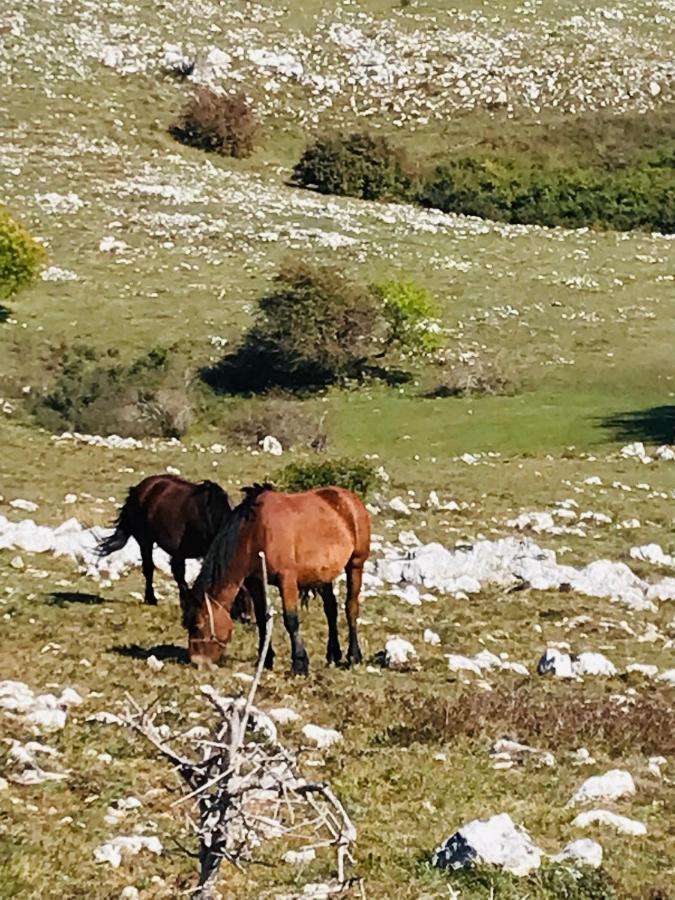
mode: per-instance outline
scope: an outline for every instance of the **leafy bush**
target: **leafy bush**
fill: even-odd
[[[45,255],[44,249],[21,224],[11,217],[8,211],[0,204],[0,300],[9,299],[20,290],[31,283],[39,274]]]
[[[388,281],[371,285],[371,289],[382,302],[384,314],[389,326],[388,345],[396,345],[406,351],[429,353],[438,348],[440,341],[440,330],[435,319],[437,312],[431,294],[425,289],[416,285],[411,281]]]
[[[258,129],[257,121],[245,95],[241,93],[232,96],[219,94],[203,86],[187,103],[179,119],[169,129],[172,136],[182,143],[207,151],[230,157],[242,158],[250,155],[253,151]]]
[[[322,138],[306,149],[300,160],[294,168],[293,179],[295,183],[308,187],[313,187],[321,193],[354,196],[369,200],[384,198],[399,198],[408,194],[411,181],[405,173],[403,159],[400,153],[392,147],[384,137],[355,132],[351,134]]]
[[[426,351],[437,344],[437,324],[428,317],[434,311],[429,295],[411,283],[390,282],[368,288],[354,284],[337,268],[290,260],[281,266],[271,290],[259,299],[255,322],[245,335],[240,347],[215,366],[202,371],[202,377],[214,390],[227,393],[255,393],[277,387],[293,389],[315,389],[369,375],[400,383],[409,377],[395,366],[406,351]]]
[[[427,180],[418,197],[423,206],[514,223],[577,228],[586,226],[619,230],[648,229],[669,233],[675,232],[675,195],[670,154],[656,154],[634,166],[609,171],[589,169],[541,169],[508,161],[457,159],[438,167]]]
[[[131,364],[119,363],[117,351],[111,350],[101,359],[100,354],[88,348],[76,347],[71,349],[59,348],[53,362],[54,376],[44,393],[32,400],[31,409],[39,424],[55,432],[67,430],[106,435],[115,434],[137,438],[149,436],[180,437],[188,428],[192,418],[192,408],[187,393],[184,371],[175,357],[165,350],[153,350]]]
[[[268,434],[276,437],[284,449],[307,448],[320,452],[326,449],[328,437],[324,427],[324,415],[319,419],[301,411],[296,403],[277,399],[266,401],[263,405],[248,403],[246,410],[236,415],[224,425],[225,434],[238,445],[246,447],[256,447]]]
[[[285,467],[278,475],[275,480],[281,489],[292,492],[304,491],[314,487],[334,485],[347,488],[365,499],[376,483],[377,477],[373,464],[365,460],[353,460],[346,458],[340,458],[320,462],[292,463]]]
[[[273,386],[292,388],[319,387],[345,379],[361,377],[384,339],[386,327],[380,304],[370,291],[352,284],[337,268],[290,261],[281,266],[271,290],[260,298],[255,321],[238,351],[230,355],[213,371],[205,373],[205,378],[213,387],[236,391],[261,391]]]

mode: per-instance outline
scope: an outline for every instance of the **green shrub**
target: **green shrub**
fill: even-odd
[[[169,131],[180,142],[193,147],[225,156],[239,158],[248,157],[253,151],[258,130],[257,121],[246,97],[242,92],[232,96],[219,94],[203,86],[187,103],[178,121],[171,125]]]
[[[371,289],[382,302],[384,314],[388,323],[389,331],[387,341],[390,346],[396,346],[405,351],[429,353],[438,348],[440,341],[439,327],[436,320],[437,312],[431,293],[411,281],[388,281],[371,285]]]
[[[121,363],[115,350],[102,355],[88,348],[77,346],[69,349],[58,348],[52,363],[54,374],[45,391],[31,400],[31,410],[40,425],[55,432],[72,431],[105,435],[116,434],[127,437],[141,438],[146,436],[179,437],[187,430],[192,418],[192,408],[187,393],[185,372],[177,358],[165,350],[154,350],[130,364]]]
[[[255,321],[238,350],[224,359],[217,369],[204,373],[205,380],[218,390],[256,392],[275,386],[295,389],[322,387],[332,383],[362,376],[384,340],[386,327],[380,303],[370,291],[352,283],[336,267],[311,265],[303,262],[289,261],[281,266],[271,290],[259,299]]]
[[[384,137],[357,132],[347,135],[341,135],[320,139],[307,148],[294,169],[293,177],[294,183],[317,189],[320,193],[353,196],[369,200],[404,197],[410,190],[410,180],[405,173],[403,158]]]
[[[353,283],[337,268],[290,260],[283,264],[275,278],[272,289],[259,299],[254,324],[245,335],[240,347],[215,366],[202,371],[202,377],[214,390],[225,393],[257,393],[278,387],[296,390],[310,390],[371,376],[400,383],[410,377],[397,367],[402,355],[409,352],[426,352],[438,346],[438,325],[430,317],[435,311],[428,293],[410,282],[391,282],[365,287]]]
[[[8,211],[0,204],[0,300],[9,299],[20,290],[31,283],[39,274],[45,255],[44,249],[21,224],[11,217]]]
[[[588,227],[622,230],[645,229],[671,233],[675,232],[675,184],[670,153],[655,154],[633,166],[612,170],[588,169],[541,169],[506,161],[458,159],[438,167],[427,180],[417,198],[423,205],[441,210],[514,223],[573,228]]]
[[[277,476],[275,481],[282,490],[293,492],[305,491],[314,487],[335,485],[349,489],[363,498],[367,496],[376,483],[377,477],[374,465],[367,460],[353,460],[346,458],[338,458],[320,462],[292,463],[285,467]]]
[[[493,866],[479,866],[449,873],[451,884],[463,896],[488,900],[521,900],[525,897],[537,898],[537,900],[618,900],[618,895],[612,881],[602,869],[594,869],[587,866],[574,866],[563,864],[543,863],[541,868],[524,877],[515,876]]]

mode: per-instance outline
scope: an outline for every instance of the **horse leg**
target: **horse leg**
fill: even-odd
[[[309,663],[308,656],[299,632],[299,618],[298,614],[299,594],[297,582],[295,575],[279,575],[279,586],[282,599],[284,623],[291,641],[292,663],[293,674],[308,674]]]
[[[320,586],[320,592],[323,600],[324,610],[328,625],[328,639],[326,657],[328,665],[332,663],[339,664],[342,654],[339,642],[339,638],[337,624],[337,603],[332,583],[328,583]]]
[[[144,603],[151,605],[157,605],[157,599],[153,587],[154,566],[152,553],[153,549],[153,543],[143,542],[140,546],[142,561],[142,568],[145,579],[145,590]]]
[[[185,558],[177,556],[173,556],[170,560],[171,571],[179,590],[179,596],[182,596],[187,589],[187,585],[185,579]]]
[[[345,610],[349,631],[349,645],[347,658],[349,665],[362,663],[362,655],[357,636],[357,620],[359,612],[359,595],[361,587],[363,570],[362,566],[351,562],[346,566],[347,589]]]
[[[256,623],[258,628],[258,657],[260,657],[267,635],[267,607],[264,589],[261,581],[256,578],[250,578],[245,581],[245,586],[252,598],[255,612]],[[275,654],[270,641],[264,664],[266,669],[272,669]]]

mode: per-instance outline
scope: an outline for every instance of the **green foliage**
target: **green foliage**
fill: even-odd
[[[371,289],[383,303],[384,313],[389,325],[388,343],[397,346],[406,351],[418,351],[429,353],[438,348],[440,343],[439,327],[436,321],[437,311],[430,292],[411,281],[392,281],[372,284]]]
[[[354,196],[369,200],[404,197],[410,190],[410,178],[405,174],[402,156],[384,137],[371,135],[363,132],[355,132],[348,135],[321,138],[307,148],[294,169],[293,178],[297,184],[317,189],[321,193]]]
[[[314,265],[303,261],[289,260],[281,266],[271,290],[259,299],[255,322],[245,335],[240,347],[214,367],[202,372],[203,379],[216,390],[227,393],[255,393],[278,387],[296,390],[317,389],[332,384],[362,379],[367,375],[402,381],[409,376],[395,368],[396,358],[393,353],[428,352],[439,346],[438,327],[432,317],[435,312],[431,295],[411,282],[392,281],[366,287],[353,283],[336,267]]]
[[[281,265],[271,290],[259,299],[255,321],[237,352],[227,357],[215,372],[205,373],[205,379],[214,387],[226,390],[255,392],[274,386],[290,388],[314,388],[362,376],[384,340],[386,327],[380,302],[371,292],[350,282],[338,268],[291,261]]]
[[[545,900],[618,900],[618,896],[612,883],[604,871],[584,866],[573,867],[569,865],[544,863],[541,868],[524,877],[515,876],[491,866],[479,866],[454,872],[450,876],[452,885],[462,896],[476,900],[522,900],[524,896]]]
[[[321,486],[338,486],[346,488],[364,498],[368,495],[376,483],[377,477],[374,465],[367,460],[352,460],[348,458],[337,458],[320,462],[292,463],[282,469],[274,480],[281,489],[292,492],[298,492]]]
[[[187,103],[179,118],[169,129],[172,136],[182,143],[210,152],[218,153],[223,156],[241,158],[249,156],[253,151],[258,130],[257,120],[245,95],[241,92],[232,96],[219,94],[203,86]]]
[[[20,290],[30,284],[39,274],[45,255],[44,249],[19,222],[12,218],[6,208],[0,205],[0,300],[9,299]]]
[[[76,346],[70,349],[59,348],[52,363],[54,375],[46,391],[32,400],[31,409],[39,424],[55,432],[67,430],[105,435],[114,434],[137,438],[148,436],[180,437],[191,423],[192,411],[186,391],[184,370],[167,350],[155,349],[130,364],[119,362],[117,350],[109,350],[103,357],[86,347]]]
[[[675,232],[675,180],[673,176],[672,151],[652,154],[636,165],[610,171],[578,168],[542,169],[510,161],[458,159],[437,167],[425,183],[418,198],[423,205],[459,213],[515,223],[574,228],[584,227],[605,228],[623,231],[636,229],[653,230],[669,233]]]

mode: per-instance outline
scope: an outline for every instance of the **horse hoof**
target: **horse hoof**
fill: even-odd
[[[302,658],[298,659],[293,659],[292,670],[293,675],[300,675],[307,676],[309,669],[309,662],[307,658]]]
[[[348,666],[351,667],[362,664],[363,659],[360,650],[358,652],[349,655],[347,659]]]
[[[145,598],[144,603],[147,605],[156,606],[158,602],[156,597],[152,597],[150,598]]]

